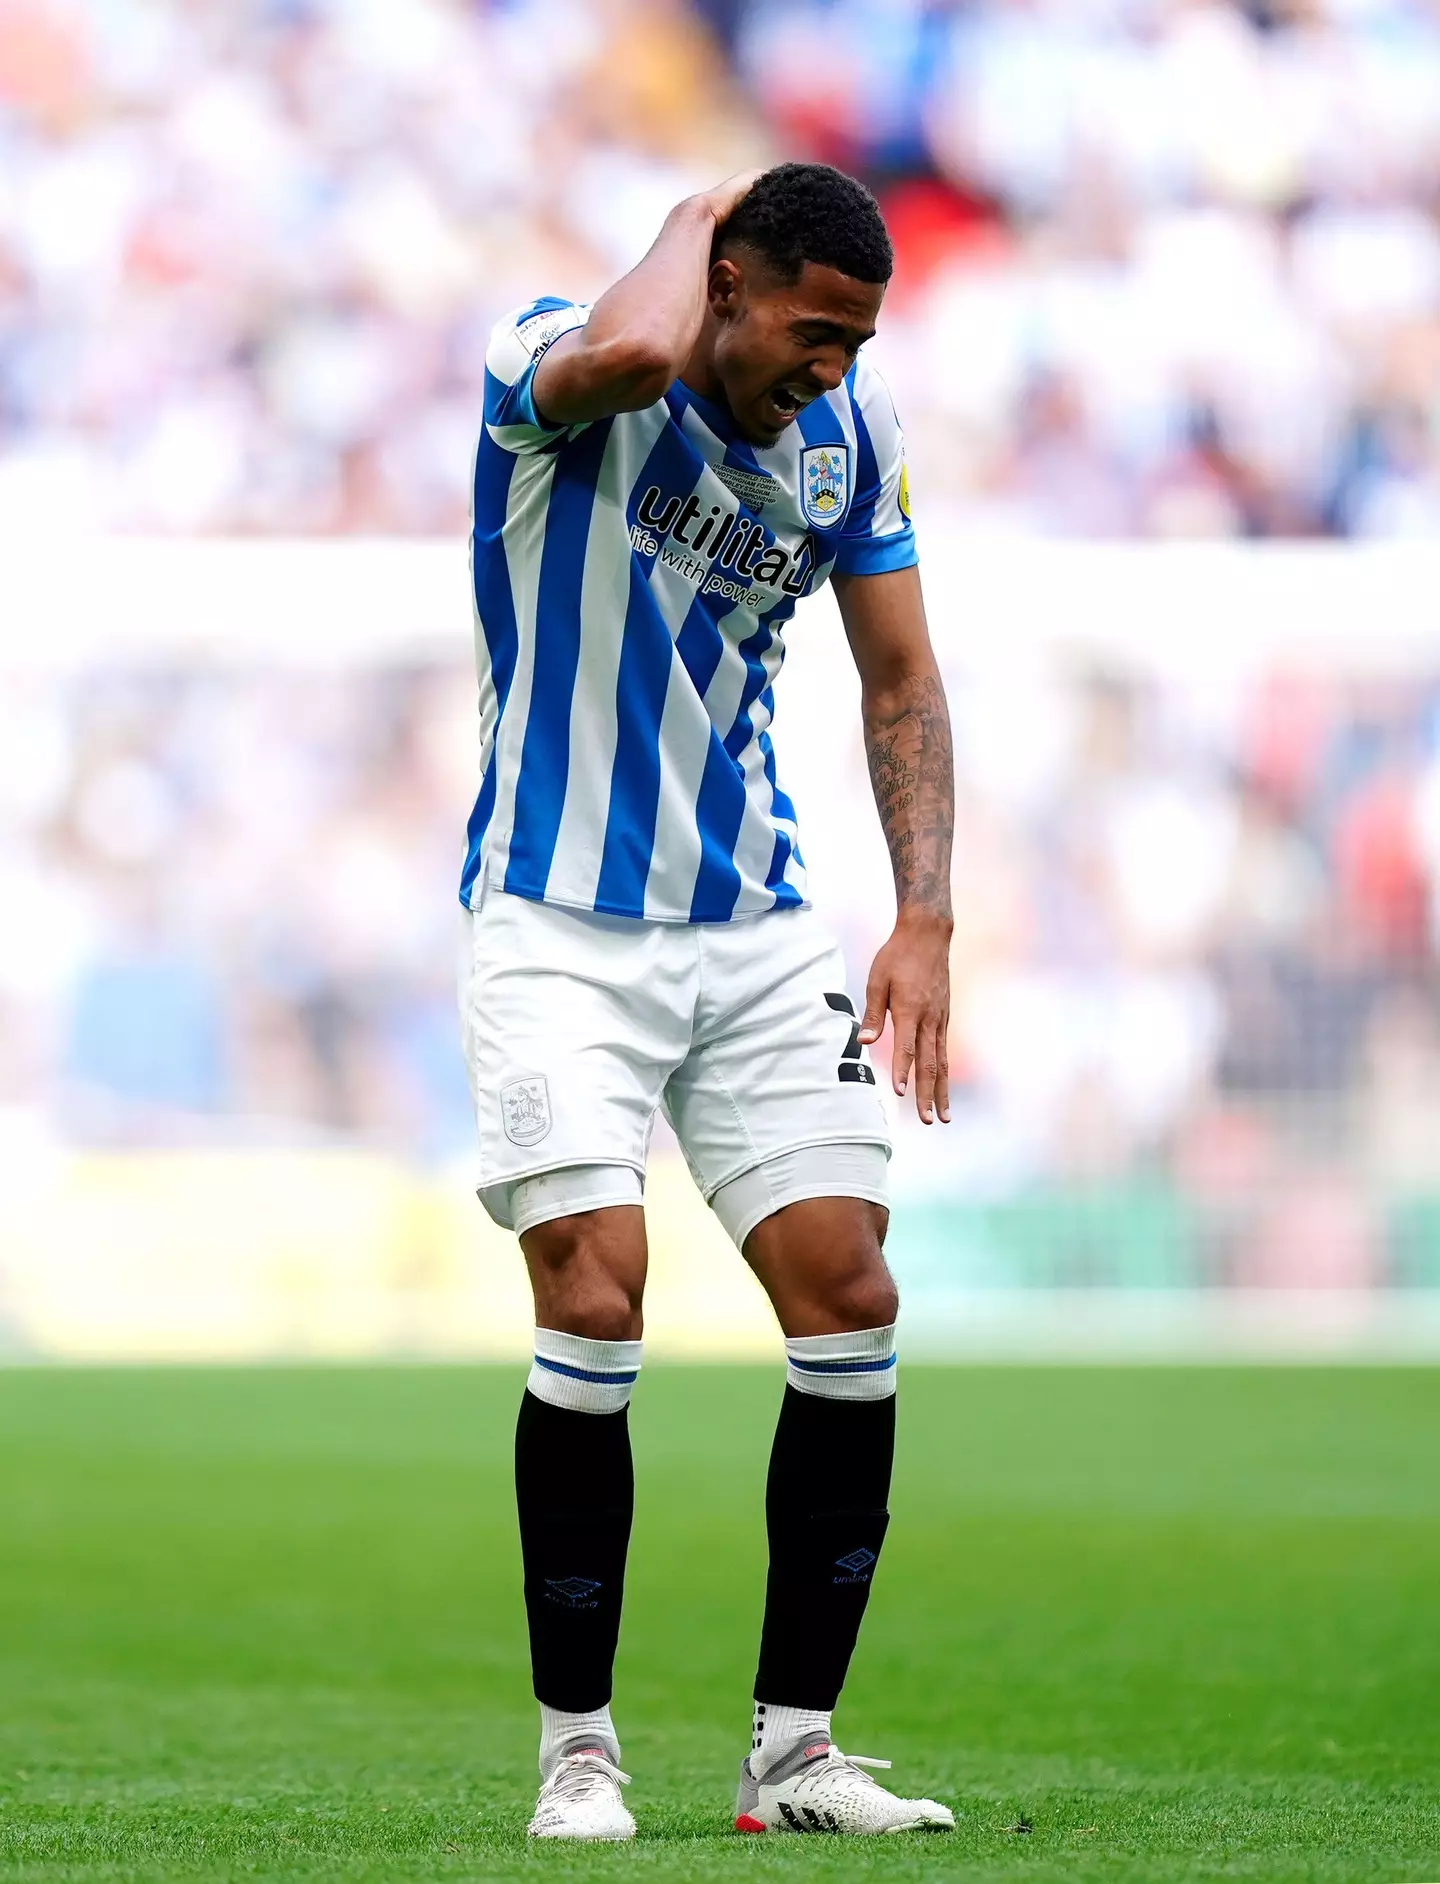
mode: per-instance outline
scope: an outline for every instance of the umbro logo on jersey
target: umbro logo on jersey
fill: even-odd
[[[503,1126],[507,1137],[518,1146],[527,1147],[541,1141],[551,1131],[552,1121],[547,1081],[542,1075],[513,1080],[501,1088],[500,1099]]]

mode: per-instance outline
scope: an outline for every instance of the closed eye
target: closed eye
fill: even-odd
[[[848,357],[854,357],[858,351],[873,335],[874,329],[858,335],[839,326],[826,323],[791,330],[801,346],[814,347],[841,346]]]

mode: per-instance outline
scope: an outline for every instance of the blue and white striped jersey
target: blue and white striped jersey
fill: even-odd
[[[535,367],[550,343],[587,319],[589,308],[545,297],[499,323],[487,354],[483,427],[475,467],[472,555],[483,779],[469,827],[461,900],[473,907],[478,884],[574,909],[661,921],[710,922],[805,903],[806,891],[793,805],[779,785],[769,730],[788,617],[835,570],[866,575],[916,562],[905,488],[902,438],[887,388],[862,358],[839,389],[806,407],[773,448],[751,447],[724,412],[677,382],[650,408],[568,428],[542,424],[531,393]]]

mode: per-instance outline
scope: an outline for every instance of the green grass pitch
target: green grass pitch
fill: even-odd
[[[1440,1880],[1440,1374],[1432,1371],[905,1369],[893,1532],[836,1733],[848,1749],[894,1758],[898,1782],[952,1801],[964,1814],[956,1835],[879,1841],[739,1837],[728,1830],[735,1762],[744,1749],[762,1579],[761,1493],[778,1370],[649,1367],[632,1413],[640,1493],[616,1704],[642,1837],[631,1849],[526,1847],[535,1755],[509,1490],[510,1440],[518,1370],[0,1371],[0,1879],[651,1879]]]

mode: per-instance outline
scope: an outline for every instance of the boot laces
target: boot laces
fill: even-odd
[[[832,1745],[824,1757],[813,1761],[800,1776],[812,1784],[816,1792],[823,1796],[827,1792],[852,1789],[856,1785],[874,1787],[878,1784],[865,1769],[889,1770],[892,1761],[857,1755],[848,1755]]]
[[[561,1800],[580,1802],[595,1796],[615,1784],[630,1784],[630,1776],[599,1752],[580,1752],[563,1758],[542,1789],[542,1802],[547,1804]]]

